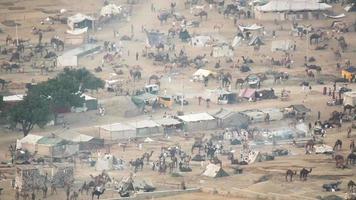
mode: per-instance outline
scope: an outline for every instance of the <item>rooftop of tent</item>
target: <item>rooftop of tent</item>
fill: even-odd
[[[256,10],[263,12],[276,12],[291,11],[295,12],[302,11],[317,11],[324,10],[332,8],[333,7],[325,3],[321,3],[320,4],[318,0],[273,0],[268,3],[262,6],[258,6],[257,5]]]
[[[148,128],[159,127],[160,125],[154,121],[152,120],[140,120],[142,121],[137,121],[129,123],[130,126],[137,128]]]
[[[207,113],[198,113],[194,114],[190,114],[181,116],[177,116],[177,118],[185,122],[194,122],[201,121],[214,120],[215,118],[209,114]]]
[[[110,124],[99,126],[97,126],[101,129],[105,129],[104,130],[113,132],[116,131],[122,131],[131,130],[135,130],[135,128],[129,125],[121,123],[112,123],[114,124]]]
[[[173,118],[172,118],[166,117],[168,118],[162,118],[154,120],[157,123],[163,126],[168,126],[181,124],[181,122]]]
[[[39,140],[43,138],[43,136],[31,134],[28,134],[28,135],[19,140],[19,142],[24,143],[36,144]]]
[[[87,142],[93,139],[94,139],[94,137],[83,134],[69,130],[65,130],[65,131],[59,133],[55,133],[56,136],[63,139],[73,142]]]
[[[56,137],[45,137],[41,138],[41,139],[37,141],[37,144],[45,145],[49,146],[53,146],[60,145],[68,143],[66,140]]]

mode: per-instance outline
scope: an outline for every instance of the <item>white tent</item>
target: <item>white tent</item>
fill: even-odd
[[[245,26],[239,25],[239,28],[241,32],[247,31],[251,31],[263,29],[263,26],[260,26],[256,24],[253,24],[249,26]]]
[[[17,144],[16,148],[21,149],[26,149],[31,152],[32,152],[36,151],[36,147],[37,141],[38,141],[44,137],[42,136],[37,135],[29,134],[23,138],[19,140],[17,140]]]
[[[196,36],[191,38],[191,42],[190,44],[194,47],[204,47],[208,45],[211,41],[211,37],[209,36]]]
[[[95,169],[96,171],[111,170],[113,169],[113,156],[109,154],[105,155],[103,157],[99,157],[97,161],[96,162]]]
[[[114,4],[109,4],[103,7],[102,8],[100,12],[101,17],[102,16],[117,15],[121,13],[122,9],[122,7],[120,6],[118,6]]]
[[[243,38],[241,37],[235,36],[231,44],[232,47],[235,47],[241,44]]]
[[[273,52],[278,51],[288,51],[293,49],[293,42],[290,40],[276,40],[272,41],[271,47],[271,51]]]
[[[262,6],[260,6],[256,7],[256,10],[264,12],[278,12],[291,11],[295,12],[300,11],[310,11],[325,10],[330,8],[333,7],[325,3],[321,3],[320,4],[318,0],[273,0],[268,3]]]
[[[318,154],[330,154],[334,152],[332,147],[324,144],[320,144],[322,145],[316,145],[315,148],[315,153]]]
[[[206,77],[207,77],[211,75],[214,75],[215,73],[209,70],[203,69],[198,69],[193,75],[193,80],[196,81],[203,81],[205,76]]]
[[[74,30],[76,28],[85,28],[83,27],[77,27],[78,24],[83,22],[86,21],[91,21],[91,22],[95,20],[94,18],[80,13],[76,13],[78,14],[68,17],[67,24],[68,25],[70,29]]]
[[[145,143],[149,143],[154,142],[154,140],[148,137],[144,140]]]
[[[4,102],[15,102],[22,101],[25,95],[21,94],[16,95],[4,96],[3,99]]]
[[[124,139],[132,138],[136,137],[136,129],[133,127],[125,124],[119,123],[113,123],[115,124],[110,124],[97,127],[99,128],[99,132],[100,138],[107,140],[111,140]]]

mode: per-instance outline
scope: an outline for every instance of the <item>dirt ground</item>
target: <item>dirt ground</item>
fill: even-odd
[[[122,41],[125,55],[114,62],[130,65],[140,65],[143,69],[143,79],[134,83],[129,80],[129,69],[123,69],[124,75],[114,76],[112,66],[106,63],[102,72],[96,74],[99,78],[128,80],[126,87],[132,89],[143,87],[148,81],[148,77],[153,74],[162,75],[161,88],[172,94],[184,91],[190,104],[182,109],[187,113],[206,112],[213,113],[222,108],[238,111],[255,108],[285,107],[294,104],[303,104],[312,109],[311,123],[315,121],[317,112],[321,110],[321,120],[327,119],[333,110],[341,111],[342,107],[330,107],[325,104],[331,97],[322,95],[323,86],[332,87],[331,77],[341,77],[340,72],[336,67],[336,63],[350,60],[352,64],[356,63],[356,42],[355,31],[342,34],[349,45],[348,50],[342,54],[342,61],[335,61],[331,48],[337,48],[337,42],[331,39],[328,50],[314,51],[306,40],[290,36],[291,21],[279,22],[279,26],[270,21],[259,21],[252,19],[242,19],[237,22],[246,25],[256,23],[263,25],[267,34],[259,52],[255,52],[252,47],[244,45],[234,49],[234,60],[246,55],[254,60],[251,72],[243,73],[230,67],[232,63],[227,63],[222,59],[222,70],[232,72],[233,79],[246,77],[250,73],[264,72],[271,70],[290,73],[292,79],[283,84],[274,84],[270,79],[264,82],[261,87],[266,89],[273,88],[278,95],[283,88],[291,91],[290,101],[270,100],[224,105],[211,104],[208,109],[204,104],[199,106],[197,98],[205,88],[202,83],[190,81],[195,68],[175,69],[176,73],[170,75],[171,83],[162,65],[153,65],[152,60],[140,56],[139,60],[135,61],[135,52],[141,52],[146,42],[146,36],[141,30],[142,25],[149,29],[158,29],[162,32],[167,32],[173,21],[160,25],[155,12],[150,11],[151,3],[157,10],[169,7],[170,1],[158,0],[140,0],[139,4],[133,5],[133,15],[128,22],[113,22],[94,33],[89,33],[97,38],[101,44],[105,41],[118,41],[113,35],[113,30],[117,30],[120,35],[130,35],[131,24],[134,26],[134,41]],[[243,167],[244,171],[242,175],[233,175],[231,166],[225,156],[220,156],[223,162],[223,168],[232,176],[214,179],[201,176],[203,169],[198,162],[192,164],[193,172],[183,174],[183,177],[173,177],[169,175],[159,175],[146,165],[143,171],[136,172],[135,177],[149,179],[160,189],[177,189],[180,182],[184,180],[188,187],[201,187],[203,192],[166,197],[160,199],[182,199],[186,200],[203,199],[252,199],[305,199],[332,194],[322,191],[322,184],[338,180],[342,181],[341,191],[333,193],[342,196],[346,191],[348,181],[356,178],[355,165],[343,170],[335,168],[335,163],[331,156],[323,155],[305,155],[304,148],[297,148],[289,144],[276,144],[290,150],[291,156],[278,157],[273,161],[256,163]],[[78,0],[74,2],[67,0],[26,0],[5,2],[0,0],[0,21],[13,20],[21,24],[17,30],[19,37],[37,42],[37,36],[31,34],[31,26],[44,27],[49,25],[40,25],[40,21],[51,15],[40,11],[39,8],[52,11],[64,8],[73,14],[79,12],[91,15],[98,13],[102,5],[102,1],[92,0]],[[98,116],[95,111],[65,114],[64,118],[72,130],[98,137],[97,125],[119,122],[136,121],[141,119],[158,118],[165,113],[174,114],[182,108],[176,104],[171,110],[161,109],[153,113],[126,119],[123,114],[130,101],[129,97],[119,96],[103,91],[91,93],[92,96],[97,97],[106,110],[105,116]],[[143,145],[143,149],[139,150],[134,144],[130,144],[124,153],[116,144],[109,150],[113,155],[126,161],[133,159],[150,150],[155,151],[152,158],[156,158],[159,154],[161,146],[179,144],[188,152],[194,139],[186,140],[178,134],[168,138],[155,138],[153,143]],[[226,19],[214,9],[209,12],[208,21],[202,20],[200,28],[189,28],[191,34],[208,34],[221,37],[231,42],[237,32],[232,19]],[[15,86],[29,82],[33,79],[38,82],[54,76],[62,69],[58,68],[47,74],[41,74],[39,70],[30,68],[31,63],[23,63],[25,73],[10,73],[0,72],[0,78],[13,81],[9,88],[9,92],[17,94],[24,93],[24,88]],[[272,66],[266,61],[266,57],[282,58],[283,52],[271,52],[272,30],[276,30],[277,39],[291,38],[297,45],[296,51],[292,52],[293,65],[289,68]],[[337,139],[341,139],[344,145],[340,153],[345,156],[349,153],[349,141],[356,138],[355,130],[350,138],[346,138],[346,130],[351,124],[343,123],[341,130],[329,129],[323,141],[331,147]],[[0,130],[0,160],[8,159],[8,145],[23,137],[21,132],[11,132],[3,126]],[[322,73],[316,76],[324,81],[326,85],[319,85],[306,77],[303,65],[305,56],[317,58],[316,64],[322,66]],[[292,183],[285,183],[285,173],[286,169],[299,170],[304,167],[314,169],[306,183],[299,180],[298,176]],[[90,179],[89,174],[100,174],[95,169],[85,165],[78,165],[75,171],[76,184]],[[176,49],[179,50],[184,47],[190,57],[200,54],[210,54],[211,47],[197,48],[181,42],[176,42]],[[103,52],[93,56],[80,59],[80,65],[92,71],[101,64]],[[315,28],[328,28],[327,31],[331,32],[330,26],[333,19],[297,21],[305,25],[311,24]],[[14,199],[14,191],[10,187],[10,179],[0,181],[0,187],[4,188],[1,199]],[[45,33],[44,40],[48,42],[53,35],[63,37],[67,25],[54,24],[55,32]],[[0,35],[0,43],[4,45],[7,34],[16,35],[15,27],[0,26],[4,33]],[[60,130],[60,125],[43,129],[35,128],[32,133],[44,135]],[[109,174],[116,179],[127,177],[132,170],[128,167],[122,171],[110,171]],[[185,9],[182,1],[177,1],[177,11],[190,19],[198,19]],[[312,91],[303,91],[299,85],[302,80],[311,81]],[[213,70],[217,59],[208,56],[208,64],[204,68]],[[347,13],[343,21],[353,23],[356,18],[356,13]],[[65,199],[64,191],[59,188],[59,193],[46,199]],[[288,121],[272,122],[273,127],[288,127]],[[108,190],[102,197],[103,199],[119,196],[113,191]],[[207,89],[213,89],[219,87],[219,82],[214,80],[209,82]],[[224,24],[220,32],[212,29],[215,24]],[[340,5],[334,5],[333,12],[342,13]],[[267,145],[260,148],[264,151],[270,151],[273,147]],[[9,7],[25,7],[20,10],[9,10]],[[255,182],[263,176],[268,177],[266,181]],[[349,88],[356,90],[355,84],[348,84]],[[79,199],[90,199],[89,196],[83,195]],[[114,0],[119,5],[127,1]],[[7,57],[1,56],[3,62]],[[200,132],[189,135],[203,134]],[[73,47],[66,46],[66,50]]]

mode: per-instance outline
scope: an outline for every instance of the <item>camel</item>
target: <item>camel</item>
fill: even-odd
[[[204,16],[205,16],[206,21],[208,17],[208,13],[205,11],[203,10],[199,12],[193,15],[195,16],[199,16],[200,18],[201,21]]]
[[[335,143],[333,149],[334,150],[341,150],[342,146],[342,142],[339,138]]]
[[[145,158],[146,158],[146,162],[149,163],[150,158],[152,155],[154,151],[152,150],[150,153],[146,152],[144,153],[142,157]]]
[[[133,168],[134,166],[134,171],[137,172],[137,169],[140,168],[142,172],[144,163],[143,160],[145,158],[141,157],[143,158],[137,158],[134,162],[132,159],[129,163]]]
[[[353,108],[354,110],[354,106],[353,106],[349,104],[345,105],[343,108],[344,112],[346,112],[346,110],[349,110],[350,115]]]
[[[216,30],[218,32],[220,32],[221,28],[222,30],[223,24],[215,24],[213,27],[214,32]]]
[[[237,13],[238,9],[237,5],[232,4],[228,4],[226,7],[226,8],[223,13],[224,17],[229,17],[230,14],[234,14]]]
[[[342,36],[337,39],[338,41],[339,46],[343,52],[346,50],[348,45],[347,44],[344,37]]]
[[[354,190],[355,185],[356,187],[356,183],[354,181],[350,180],[347,185],[348,186],[348,190],[349,192],[353,192]]]
[[[171,14],[167,12],[163,12],[165,13],[159,13],[161,14],[157,15],[157,17],[159,20],[161,25],[162,25],[164,21],[166,23],[171,16]]]
[[[339,168],[345,168],[344,159],[345,158],[341,155],[336,155],[334,158],[336,162],[336,167]]]
[[[356,154],[354,153],[350,153],[347,157],[347,164],[352,164],[352,165],[356,163]]]
[[[195,141],[191,148],[191,152],[193,153],[195,148],[198,148],[199,150],[199,151],[204,147],[201,141]]]
[[[317,70],[315,71],[320,72],[322,70],[321,67],[313,64],[309,65],[306,63],[304,65],[307,69],[312,70]]]
[[[311,78],[315,78],[315,74],[310,70],[306,69],[305,72],[306,70],[306,75]]]
[[[130,75],[132,79],[133,77],[134,81],[142,79],[141,78],[141,71],[140,71],[136,69],[135,70],[131,69],[130,70]]]
[[[318,44],[320,39],[321,39],[323,34],[321,33],[314,33],[310,35],[309,40],[309,41],[311,45],[313,44],[313,39],[314,41],[314,43],[317,44]]]
[[[308,170],[304,168],[300,171],[300,180],[304,181],[308,180],[307,179],[308,174],[312,172],[312,168],[309,169],[311,170]]]
[[[293,176],[297,174],[297,171],[292,172],[294,171],[291,170],[289,168],[286,172],[286,177],[285,175],[286,182],[288,182],[288,178],[289,176],[289,181],[292,182],[292,180]]]
[[[62,51],[64,50],[64,42],[61,40],[53,37],[54,38],[51,38],[50,43],[56,50],[60,50],[59,49],[60,46]]]
[[[99,199],[101,195],[105,192],[105,188],[101,191],[99,191],[95,189],[92,193],[92,200],[94,199],[94,196],[97,196],[97,199]]]
[[[333,51],[334,57],[337,59],[335,60],[340,60],[342,56],[339,50],[334,50],[332,47],[331,50]]]

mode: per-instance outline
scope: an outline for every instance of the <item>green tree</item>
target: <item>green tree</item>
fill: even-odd
[[[35,125],[42,127],[48,123],[52,114],[52,112],[49,106],[49,101],[45,98],[40,96],[34,95],[26,95],[23,100],[15,106],[9,110],[9,119],[13,126],[19,124],[21,125],[24,136],[28,135],[28,133],[32,130]]]

